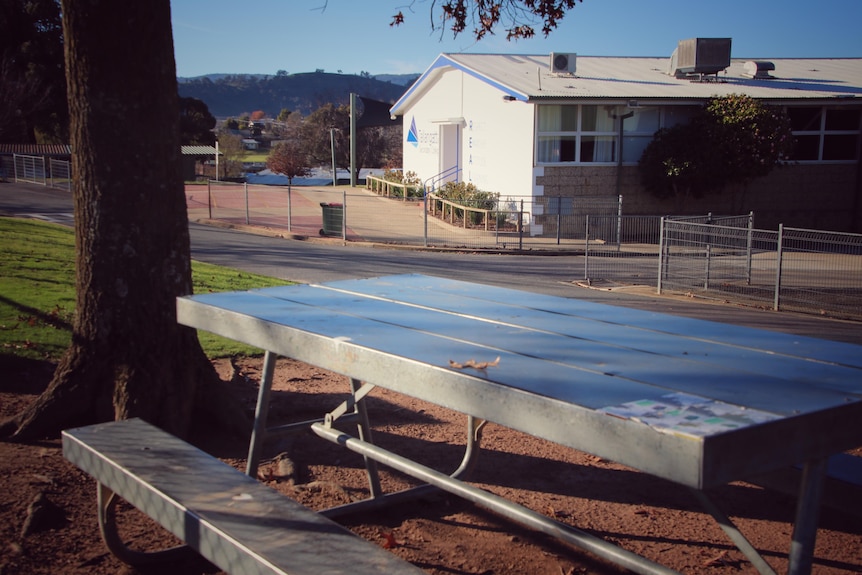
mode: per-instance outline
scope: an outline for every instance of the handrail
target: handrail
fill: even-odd
[[[427,196],[429,190],[428,185],[430,181],[432,184],[431,189],[432,193],[436,188],[436,184],[441,181],[452,176],[455,176],[463,170],[457,165],[449,168],[427,179],[423,183],[423,193]]]
[[[454,225],[455,210],[464,210],[463,222],[463,226],[466,230],[468,221],[467,212],[480,213],[483,217],[485,231],[489,231],[489,223],[492,213],[497,212],[497,209],[493,209],[478,208],[459,203],[440,197],[433,193],[426,196],[430,201],[430,210],[435,217],[437,214],[437,202],[441,202],[441,219],[445,221],[447,213],[449,217],[449,223]],[[449,209],[445,209],[448,205]]]
[[[366,177],[366,189],[378,193],[385,192],[386,197],[392,197],[392,188],[397,188],[402,190],[402,199],[405,200],[409,199],[410,191],[414,189],[418,190],[419,186],[415,184],[409,184],[388,180],[382,177],[370,175]],[[423,194],[424,196],[424,189],[422,189]]]

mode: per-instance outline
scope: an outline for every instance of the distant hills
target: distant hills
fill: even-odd
[[[377,100],[394,103],[406,90],[419,75],[355,75],[315,72],[307,73],[273,75],[230,74],[212,74],[191,78],[178,78],[180,96],[197,98],[206,103],[211,113],[218,118],[238,117],[261,109],[270,117],[276,117],[282,109],[298,112],[305,116],[327,103],[338,105],[348,104],[350,93]]]

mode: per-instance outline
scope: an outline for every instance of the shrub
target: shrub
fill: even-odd
[[[388,181],[404,184],[408,187],[405,190],[408,197],[422,197],[422,184],[421,180],[415,172],[411,171],[405,172],[395,169],[386,169],[383,174],[382,178]]]
[[[485,210],[496,210],[499,194],[492,192],[481,191],[473,184],[469,182],[447,182],[436,193],[437,196],[463,206],[472,207]],[[483,214],[476,212],[470,212],[470,222],[473,224],[478,224],[482,222]],[[456,216],[460,217],[464,217],[464,210],[456,210]]]

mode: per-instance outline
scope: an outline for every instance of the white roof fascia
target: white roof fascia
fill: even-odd
[[[476,71],[454,60],[451,55],[440,54],[431,65],[395,103],[390,109],[390,115],[394,117],[403,114],[403,109],[411,104],[425,88],[428,82],[432,81],[448,70],[459,70],[488,84],[501,90],[504,94],[521,101],[528,101],[528,96],[515,90],[508,86]]]

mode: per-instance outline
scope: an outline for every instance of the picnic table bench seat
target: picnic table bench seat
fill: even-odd
[[[151,517],[201,555],[227,573],[312,575],[365,574],[420,574],[421,570],[382,548],[357,536],[331,520],[307,508],[193,446],[139,419],[132,419],[66,430],[62,435],[64,457],[90,475],[100,484]]]

